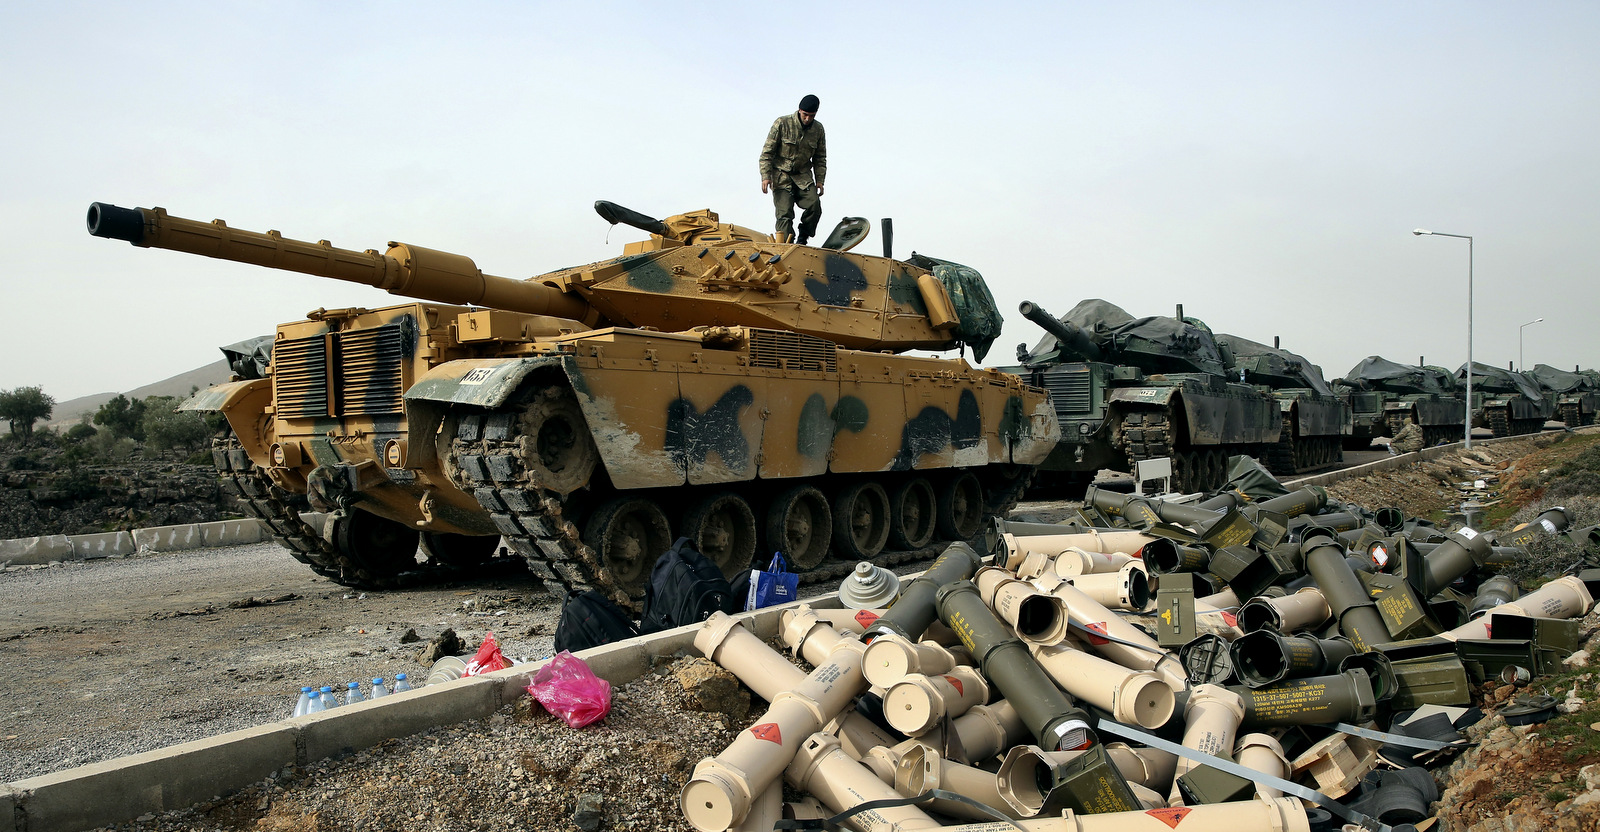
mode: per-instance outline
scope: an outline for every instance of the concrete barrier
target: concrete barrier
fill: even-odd
[[[12,789],[6,786],[0,786],[0,832],[24,832],[18,824],[16,808],[17,804],[17,795]]]
[[[24,564],[43,564],[55,561],[74,559],[72,544],[65,535],[49,535],[45,536],[15,539],[0,541],[0,562],[9,562],[15,565]]]
[[[251,519],[217,521],[199,524],[203,547],[222,547],[257,543],[263,539],[263,531],[260,521]]]
[[[198,524],[179,525],[156,527],[144,529],[138,529],[133,532],[134,541],[140,550],[159,551],[175,551],[199,548],[203,546],[203,538]]]
[[[137,550],[132,533],[125,531],[68,536],[75,558],[82,560],[134,554]]]
[[[295,764],[297,726],[280,722],[36,777],[10,784],[18,794],[17,828],[35,832],[74,832],[129,821],[142,814],[187,807],[267,778],[276,770]]]
[[[131,821],[141,815],[188,807],[262,781],[284,767],[306,765],[446,724],[484,718],[521,697],[546,659],[475,677],[464,678],[358,704],[6,784],[0,784],[0,832],[74,832]],[[597,675],[618,686],[651,672],[657,658],[691,650],[699,625],[690,625],[579,652]],[[818,608],[840,608],[837,593],[735,616],[748,629],[765,640],[777,636],[781,613],[805,603]]]

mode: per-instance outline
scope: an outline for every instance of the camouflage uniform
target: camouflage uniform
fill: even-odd
[[[823,126],[814,118],[809,126],[803,125],[796,112],[775,119],[760,155],[760,169],[762,180],[772,182],[777,233],[793,235],[794,208],[797,203],[802,210],[799,238],[804,240],[814,236],[821,215],[820,200],[817,189],[823,186],[826,172],[826,146]]]

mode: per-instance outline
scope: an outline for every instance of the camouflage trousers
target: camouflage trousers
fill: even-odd
[[[773,195],[776,218],[776,232],[780,235],[788,235],[792,238],[795,231],[793,224],[794,210],[797,204],[802,211],[799,233],[800,239],[808,239],[815,236],[821,214],[820,199],[814,184],[802,189],[774,186]]]

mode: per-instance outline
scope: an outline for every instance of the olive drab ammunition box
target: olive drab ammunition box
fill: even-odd
[[[1174,650],[1194,639],[1198,635],[1195,620],[1194,590],[1192,586],[1164,586],[1157,590],[1156,608],[1153,623],[1157,642],[1161,647]]]
[[[1255,793],[1255,784],[1248,779],[1202,764],[1192,769],[1177,779],[1177,785],[1186,805],[1195,805],[1230,802],[1250,799]]]
[[[1111,760],[1103,745],[1097,744],[1068,762],[1041,772],[1040,783],[1047,796],[1041,815],[1056,814],[1067,808],[1084,814],[1138,810],[1143,808],[1134,796],[1124,776]]]
[[[850,252],[863,233],[834,249],[786,244],[700,210],[659,221],[601,201],[599,215],[649,232],[619,257],[521,280],[486,275],[467,257],[404,244],[363,252],[178,218],[162,210],[92,205],[88,225],[97,236],[370,285],[420,301],[379,309],[320,309],[278,329],[267,377],[211,387],[183,406],[226,415],[234,441],[216,452],[218,467],[284,545],[320,574],[352,585],[387,585],[416,564],[418,538],[430,559],[470,566],[491,557],[502,535],[547,585],[598,587],[636,603],[655,558],[681,534],[731,576],[749,568],[755,552],[781,551],[791,564],[811,569],[833,554],[851,561],[971,536],[1017,500],[1033,467],[1055,448],[1060,428],[1046,393],[1012,376],[957,359],[900,355],[905,350],[971,348],[980,360],[999,321],[980,276],[968,267],[918,256],[902,261]],[[298,516],[309,509],[333,515],[327,537]]]

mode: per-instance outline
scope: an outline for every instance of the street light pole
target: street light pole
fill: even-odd
[[[1466,413],[1464,429],[1464,450],[1471,450],[1472,415],[1473,339],[1473,288],[1474,242],[1472,236],[1429,231],[1421,228],[1413,230],[1414,235],[1424,235],[1443,236],[1466,239],[1469,244],[1468,320],[1467,358],[1466,367]]]
[[[1518,370],[1525,372],[1526,370],[1523,355],[1523,331],[1526,326],[1542,322],[1546,319],[1541,317],[1535,320],[1525,323],[1519,326],[1519,347]]]

